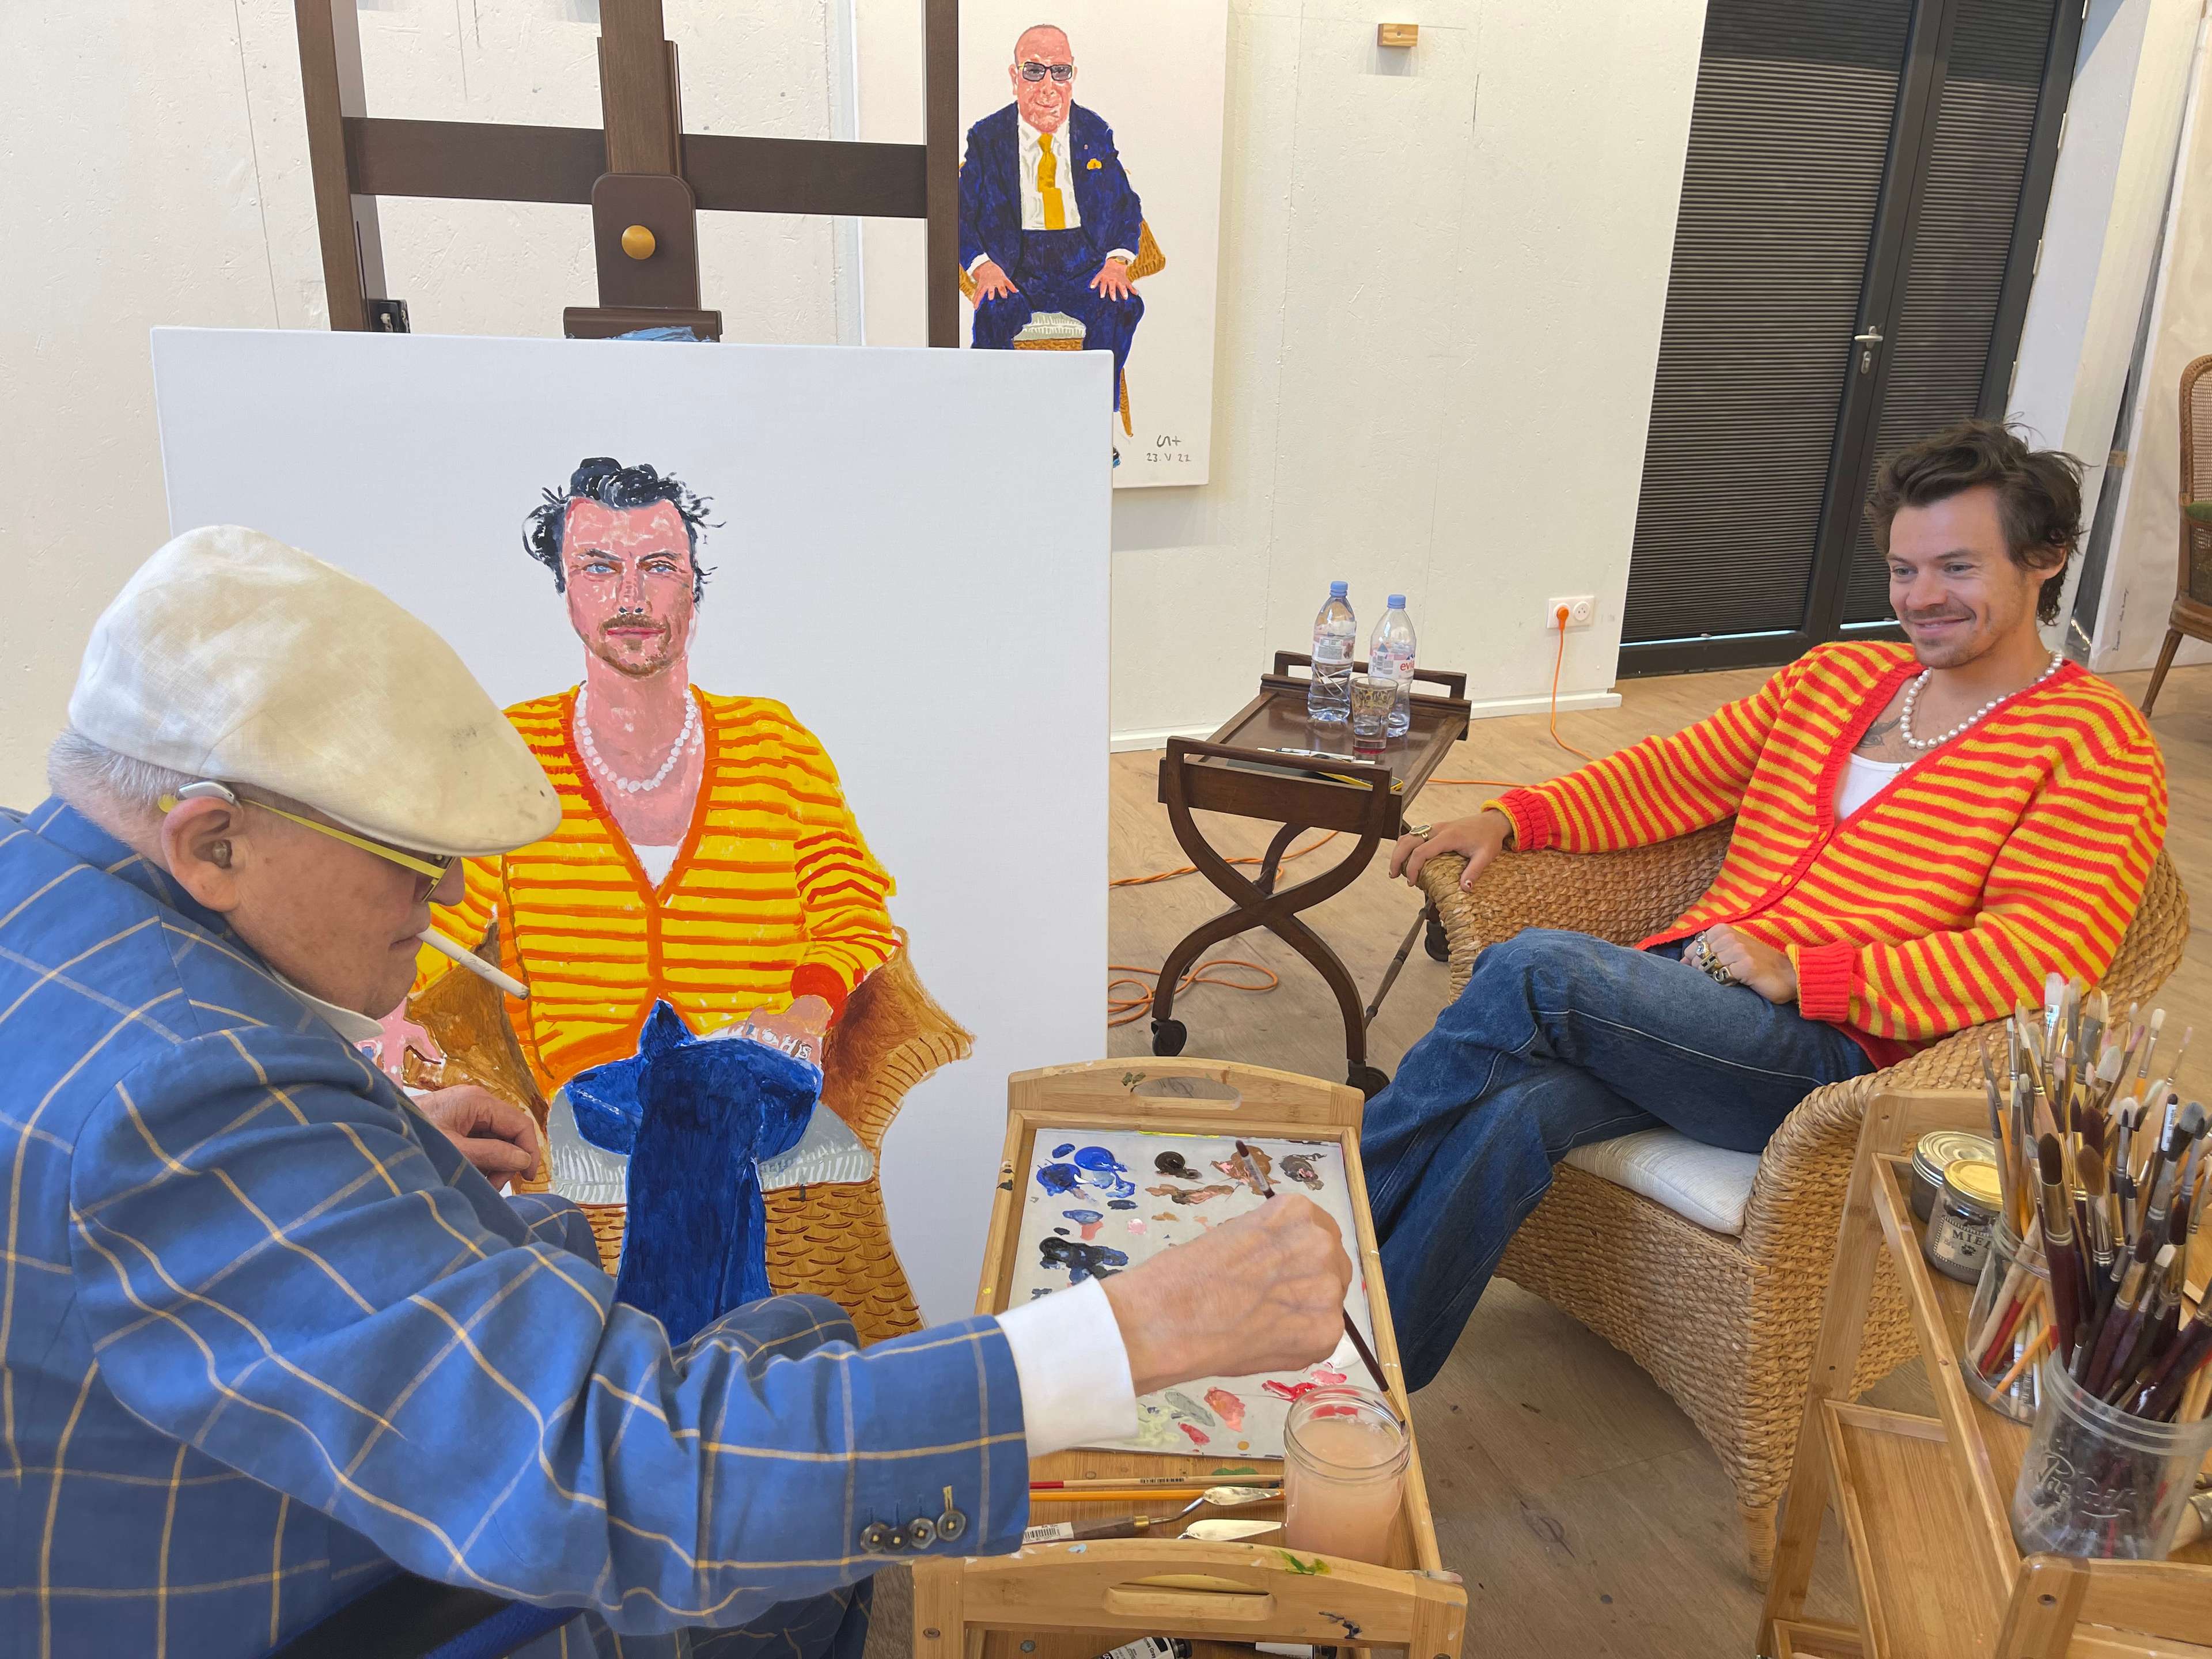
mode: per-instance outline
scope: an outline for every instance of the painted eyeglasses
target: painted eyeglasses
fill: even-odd
[[[1072,64],[1048,64],[1030,59],[1020,64],[1020,73],[1024,80],[1032,82],[1042,82],[1048,76],[1057,83],[1065,84],[1072,81],[1075,73],[1075,66]]]

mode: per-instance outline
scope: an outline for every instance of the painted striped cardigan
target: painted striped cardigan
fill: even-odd
[[[2113,686],[2069,662],[1911,766],[1845,822],[1834,817],[1838,781],[1861,735],[1918,666],[1903,644],[1866,642],[1821,646],[1780,671],[1754,694],[1673,735],[1649,739],[1546,785],[1512,791],[1492,804],[1513,819],[1516,848],[1595,853],[1654,844],[1735,817],[1734,835],[1720,873],[1692,909],[1641,945],[1661,945],[1724,921],[1789,954],[1798,973],[1802,1012],[1853,1036],[1879,1065],[1889,1065],[1939,1036],[2003,1016],[2019,999],[2039,1000],[2047,971],[2097,981],[2112,961],[2164,840],[2168,810],[2162,759],[2142,717]]]
[[[851,989],[889,957],[899,943],[884,905],[896,885],[866,847],[825,750],[781,703],[767,699],[718,696],[695,689],[706,749],[699,795],[685,838],[665,878],[655,888],[605,806],[574,742],[574,690],[521,703],[506,711],[559,793],[563,817],[551,836],[500,858],[468,860],[462,900],[439,911],[437,926],[455,938],[475,941],[496,908],[504,963],[532,986],[530,1001],[508,1003],[526,1056],[547,1093],[586,1066],[629,1055],[655,999],[669,1000],[696,1033],[708,1033],[763,1006],[781,1008],[799,994],[820,994],[840,1010]],[[422,983],[447,967],[425,951]]]

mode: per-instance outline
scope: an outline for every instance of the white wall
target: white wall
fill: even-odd
[[[2082,459],[2085,523],[2094,517],[2113,440],[2172,173],[2201,0],[2090,0],[2069,101],[2064,143],[2060,150],[2008,409],[2043,442],[2065,449]],[[2066,592],[2069,615],[2081,568],[2077,560]],[[2097,652],[2094,665],[2110,668],[2109,653]]]
[[[1300,646],[1330,576],[1347,577],[1367,618],[1389,589],[1407,592],[1429,661],[1467,668],[1477,699],[1541,699],[1553,665],[1540,607],[1551,594],[1595,593],[1598,624],[1570,635],[1562,683],[1571,702],[1610,687],[1704,0],[1427,0],[1421,5],[1232,0],[1213,483],[1115,498],[1113,724],[1122,733],[1208,727],[1243,701],[1267,652]],[[14,484],[0,513],[0,554],[21,576],[0,621],[0,801],[29,802],[92,617],[166,531],[144,332],[155,323],[321,327],[325,318],[287,0],[80,0],[66,7],[0,4],[0,55],[24,67],[0,113],[0,158],[17,243],[0,266],[0,430]],[[918,0],[782,0],[772,8],[666,0],[691,130],[830,137],[861,127],[867,136],[919,137]],[[372,113],[556,124],[596,122],[595,0],[362,0],[363,57]],[[703,216],[704,288],[740,340],[918,340],[921,328],[919,228],[874,222],[861,239],[826,220]],[[388,282],[422,331],[556,332],[562,307],[592,297],[585,208],[400,202],[382,206]],[[1410,56],[1374,46],[1380,15],[1423,24]]]
[[[2180,514],[2179,380],[2187,362],[2212,350],[2212,48],[2201,25],[2192,64],[2192,88],[2169,212],[2142,380],[2126,446],[2129,457],[2106,570],[2095,661],[2099,667],[2141,667],[2154,659],[2164,637],[2176,581]],[[2212,662],[2212,645],[2185,639],[2177,661]]]
[[[1231,23],[1213,472],[1208,487],[1115,495],[1114,727],[1126,738],[1211,727],[1251,696],[1256,671],[1275,648],[1303,649],[1331,577],[1347,578],[1365,630],[1390,591],[1406,592],[1426,662],[1468,670],[1475,700],[1536,707],[1548,696],[1558,641],[1542,625],[1548,597],[1595,593],[1597,624],[1568,636],[1562,705],[1608,702],[1703,21],[1703,0],[1601,0],[1566,7],[1517,0],[1430,0],[1423,5],[1234,0]],[[893,140],[919,136],[916,28],[909,3],[862,4],[863,134]],[[920,341],[921,239],[908,228],[869,226],[866,239],[870,340]],[[1377,48],[1374,24],[1382,16],[1422,26],[1411,54]]]

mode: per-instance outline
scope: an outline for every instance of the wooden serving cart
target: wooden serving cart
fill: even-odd
[[[1089,1659],[1134,1638],[1164,1634],[1193,1640],[1201,1658],[1216,1644],[1273,1642],[1407,1649],[1412,1659],[1459,1659],[1465,1619],[1466,1591],[1440,1561],[1415,1445],[1387,1567],[1289,1550],[1277,1539],[1210,1545],[1165,1537],[1027,1547],[1011,1556],[915,1562],[915,1650],[918,1659]],[[1018,1245],[1022,1194],[1040,1130],[1142,1129],[1334,1142],[1342,1151],[1370,1303],[1375,1348],[1397,1411],[1411,1423],[1358,1153],[1364,1098],[1356,1088],[1263,1068],[1196,1059],[1102,1061],[1022,1073],[1009,1079],[1009,1127],[976,1307],[983,1314],[1004,1310]],[[1223,1480],[1220,1458],[1076,1449],[1036,1460],[1032,1480],[1172,1475]],[[1050,1517],[1082,1526],[1127,1517],[1133,1504],[1055,1504]],[[1265,1475],[1279,1475],[1280,1463],[1231,1459]],[[1280,1504],[1237,1512],[1241,1517],[1280,1518]]]
[[[1920,1227],[1908,1200],[1911,1152],[1922,1133],[1941,1127],[1985,1131],[1987,1111],[1980,1091],[1886,1092],[1869,1103],[1847,1194],[1783,1528],[1759,1632],[1758,1650],[1770,1659],[1820,1655],[1826,1659],[2212,1659],[2212,1539],[2196,1543],[2166,1562],[2087,1561],[2046,1553],[2022,1558],[2013,1540],[2008,1508],[2030,1431],[1980,1403],[1966,1385],[1959,1355],[1973,1287],[1931,1273],[1919,1250]],[[1934,1419],[1856,1405],[1849,1394],[1877,1260],[1885,1249],[1904,1285],[1938,1414]],[[1808,1620],[1802,1614],[1826,1509],[1837,1512],[1856,1583],[1859,1607],[1856,1626]]]

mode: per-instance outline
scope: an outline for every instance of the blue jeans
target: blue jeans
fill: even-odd
[[[1741,986],[1723,986],[1679,960],[1679,945],[1643,952],[1566,931],[1532,929],[1482,951],[1462,993],[1407,1054],[1391,1085],[1367,1105],[1363,1147],[1370,1199],[1406,1380],[1415,1389],[1431,1381],[1451,1352],[1513,1231],[1548,1190],[1553,1164],[1577,1146],[1664,1125],[1713,1146],[1758,1152],[1797,1102],[1815,1088],[1870,1072],[1873,1063],[1850,1037]]]

